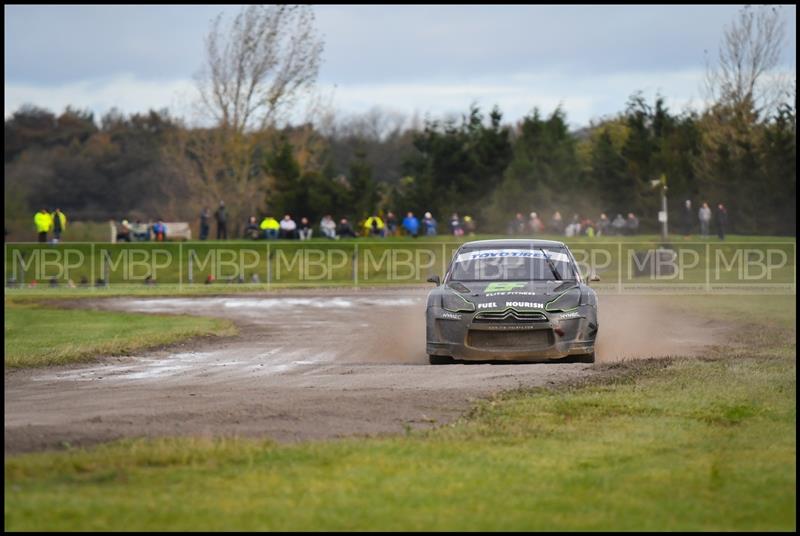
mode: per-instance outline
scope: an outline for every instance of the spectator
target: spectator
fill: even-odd
[[[60,239],[61,233],[65,230],[67,221],[65,214],[57,207],[51,216],[53,223],[53,243],[56,244],[58,243]]]
[[[395,236],[397,233],[397,219],[393,212],[389,211],[387,214],[385,223],[386,227],[386,236]]]
[[[564,227],[562,217],[559,211],[556,211],[553,215],[550,221],[550,228],[553,233],[560,234],[564,231]]]
[[[698,212],[698,216],[700,223],[700,233],[702,238],[708,238],[709,234],[709,227],[712,215],[711,210],[706,202],[704,202]]]
[[[336,230],[336,224],[331,215],[325,215],[322,219],[320,223],[320,228],[322,235],[330,239],[337,239]]]
[[[474,219],[469,215],[465,215],[463,220],[465,232],[472,237],[475,233],[476,225]]]
[[[413,212],[409,211],[403,221],[402,226],[408,234],[415,238],[419,235],[420,221],[414,216]]]
[[[280,238],[291,239],[297,238],[296,229],[297,231],[297,226],[296,222],[292,219],[290,214],[285,214],[283,219],[280,223],[280,230],[279,234]]]
[[[515,217],[509,224],[508,233],[512,235],[524,234],[526,225],[524,218],[522,213],[516,213]]]
[[[261,222],[259,227],[262,231],[262,236],[266,239],[277,239],[280,227],[280,223],[274,218],[270,216],[265,216]]]
[[[611,227],[614,235],[622,235],[626,226],[626,222],[620,213],[618,213],[612,222]]]
[[[137,220],[135,224],[131,227],[132,235],[133,239],[137,241],[150,241],[150,226],[141,222],[141,220]]]
[[[159,219],[156,224],[152,225],[153,239],[156,241],[165,241],[167,237],[167,229],[165,225],[161,219]]]
[[[47,243],[47,234],[50,230],[53,223],[51,214],[44,207],[34,215],[34,221],[38,235],[38,242],[43,243]]]
[[[541,220],[538,216],[536,212],[531,212],[529,220],[529,228],[530,232],[534,235],[542,233],[543,229],[543,224]]]
[[[313,230],[310,225],[307,217],[302,217],[301,222],[299,228],[299,236],[300,240],[307,240],[311,238],[313,233]]]
[[[426,236],[435,236],[437,233],[437,223],[430,212],[426,212],[422,222],[423,228],[424,226]]]
[[[372,236],[383,237],[384,223],[379,216],[371,216],[366,219],[363,225],[364,227],[364,232],[365,236]]]
[[[356,234],[352,227],[346,218],[342,218],[337,229],[337,234],[342,237],[351,237],[355,238]]]
[[[626,225],[626,228],[629,235],[635,235],[638,231],[639,225],[639,221],[637,217],[633,213],[629,213]]]
[[[131,229],[129,223],[127,219],[123,219],[117,233],[116,237],[116,241],[122,241],[131,242]]]
[[[244,236],[245,238],[249,238],[253,240],[259,239],[261,235],[261,231],[255,216],[251,216],[245,229]]]
[[[725,229],[728,222],[728,218],[727,211],[722,203],[719,203],[717,208],[716,217],[716,221],[717,233],[720,240],[725,240]]]
[[[215,213],[215,217],[217,222],[217,239],[228,239],[227,230],[227,213],[224,201],[220,200],[219,207]]]
[[[581,229],[580,219],[578,215],[574,214],[573,218],[570,224],[567,225],[565,229],[565,236],[570,237],[576,236],[580,235]]]
[[[580,219],[580,227],[582,234],[590,237],[594,237],[596,232],[594,223],[587,217],[585,217]]]
[[[694,215],[693,213],[691,200],[685,200],[685,204],[683,212],[682,223],[684,237],[687,238],[691,235],[691,233],[693,226],[693,219]]]
[[[457,237],[463,236],[464,232],[461,222],[457,213],[453,213],[451,217],[450,224],[451,233]]]
[[[207,240],[210,230],[210,211],[208,207],[205,207],[202,211],[200,217],[200,232],[199,236],[200,240]]]
[[[601,213],[601,214],[596,226],[596,231],[597,236],[601,236],[608,233],[610,223],[608,218],[605,213]]]

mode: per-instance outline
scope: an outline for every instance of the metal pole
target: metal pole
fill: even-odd
[[[354,249],[352,255],[352,263],[351,267],[353,283],[356,288],[358,284],[358,275],[357,273],[358,269],[357,264],[358,266],[358,261],[357,244],[354,244]]]
[[[668,232],[667,209],[667,198],[666,193],[667,189],[666,182],[664,179],[664,183],[662,187],[662,193],[661,197],[662,205],[662,209],[664,216],[662,224],[662,239],[665,243],[668,238]]]
[[[193,283],[193,271],[192,254],[191,256],[192,251],[189,251],[188,260],[188,282],[189,284]]]
[[[267,285],[271,284],[271,280],[272,274],[271,267],[272,251],[269,251],[267,258],[267,264],[266,268],[267,268],[266,272],[267,276]]]

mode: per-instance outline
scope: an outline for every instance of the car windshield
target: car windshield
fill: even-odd
[[[565,280],[576,279],[571,259],[564,248],[541,248],[537,247],[521,248],[505,248],[462,250],[453,260],[450,277],[450,281],[510,281]]]

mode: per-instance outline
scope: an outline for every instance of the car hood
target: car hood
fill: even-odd
[[[447,286],[474,303],[486,303],[504,300],[548,302],[570,289],[579,287],[578,282],[573,280],[565,281],[513,281],[491,282],[448,282]]]

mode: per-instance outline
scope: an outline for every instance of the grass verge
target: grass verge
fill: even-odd
[[[231,335],[236,332],[235,328],[228,320],[186,316],[148,315],[72,309],[60,309],[44,308],[36,305],[11,303],[7,300],[5,306],[5,328],[4,359],[6,367],[12,368],[46,366],[88,361],[99,355],[123,354],[173,343],[195,336],[211,335],[216,336]]]
[[[736,347],[716,349],[705,358],[633,362],[609,366],[607,379],[560,389],[519,390],[482,402],[464,420],[435,430],[379,439],[353,439],[287,446],[242,439],[173,439],[124,441],[87,449],[12,456],[5,459],[5,530],[618,530],[794,530],[796,526],[796,333],[786,320],[793,315],[795,296],[777,297],[754,324],[747,300],[725,302],[726,314],[748,318]],[[758,336],[769,325],[769,337]],[[700,299],[713,310],[708,297]]]

